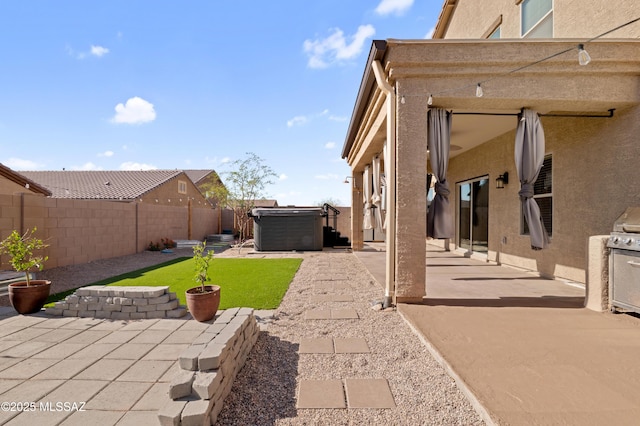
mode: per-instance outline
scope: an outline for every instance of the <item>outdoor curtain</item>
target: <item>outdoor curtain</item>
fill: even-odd
[[[363,229],[372,229],[371,212],[371,191],[370,184],[371,180],[370,173],[370,167],[368,164],[365,168],[363,178],[363,192],[364,212]]]
[[[381,181],[382,189],[381,187],[382,199],[381,203],[382,205],[382,209],[384,213],[384,219],[382,229],[386,230],[388,223],[387,205],[388,187],[387,175],[388,171],[388,162],[390,157],[388,151],[388,144],[385,140],[382,153],[383,157],[383,163],[385,169],[381,176]]]
[[[427,235],[432,238],[443,239],[454,238],[453,220],[451,216],[449,199],[450,191],[447,179],[447,171],[449,158],[450,138],[450,133],[452,121],[452,114],[444,109],[440,108],[430,108],[427,115],[428,127],[428,145],[431,167],[436,179],[435,188],[435,195],[427,215]]]
[[[371,201],[374,207],[376,228],[379,229],[383,229],[384,225],[383,221],[382,208],[381,174],[381,160],[377,154],[372,160],[373,174],[373,193],[371,199]]]
[[[515,160],[517,173],[521,184],[519,195],[522,205],[522,212],[529,229],[532,249],[538,250],[548,247],[549,239],[540,212],[539,206],[534,198],[534,186],[544,162],[545,148],[544,132],[538,115],[534,110],[523,109],[519,117],[515,143]]]

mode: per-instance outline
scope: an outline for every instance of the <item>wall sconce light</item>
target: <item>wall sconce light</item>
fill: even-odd
[[[504,173],[499,175],[496,179],[496,188],[499,189],[503,189],[506,184],[508,184],[508,180],[509,174],[508,172],[504,172]]]
[[[353,179],[353,177],[351,176],[347,176],[344,181],[343,183],[347,184],[349,183],[349,179]]]

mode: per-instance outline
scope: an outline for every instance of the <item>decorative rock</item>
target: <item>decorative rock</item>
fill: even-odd
[[[179,360],[179,364],[181,369],[185,370],[194,371],[198,370],[198,359],[202,351],[206,346],[203,344],[197,345],[193,344],[184,350],[180,355]]]
[[[193,392],[197,395],[202,399],[210,400],[213,395],[215,391],[222,381],[222,374],[216,371],[211,372],[198,372],[196,376],[192,386]]]
[[[174,401],[170,400],[164,402],[158,414],[159,421],[161,426],[179,426],[181,422],[181,415],[188,401]]]

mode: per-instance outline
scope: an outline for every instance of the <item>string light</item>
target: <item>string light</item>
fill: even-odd
[[[481,86],[481,83],[477,83],[476,92],[476,97],[482,97],[483,95],[483,90]]]
[[[433,96],[430,94],[428,98],[427,103],[430,107],[431,106],[433,102]]]
[[[584,45],[579,43],[578,48],[578,60],[580,65],[584,66],[589,64],[591,60],[591,58],[587,51],[584,49]]]

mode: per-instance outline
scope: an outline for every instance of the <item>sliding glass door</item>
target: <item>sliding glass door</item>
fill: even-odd
[[[458,247],[465,249],[470,252],[488,253],[488,222],[489,182],[488,177],[483,177],[458,184],[458,215],[459,219],[458,228]]]

